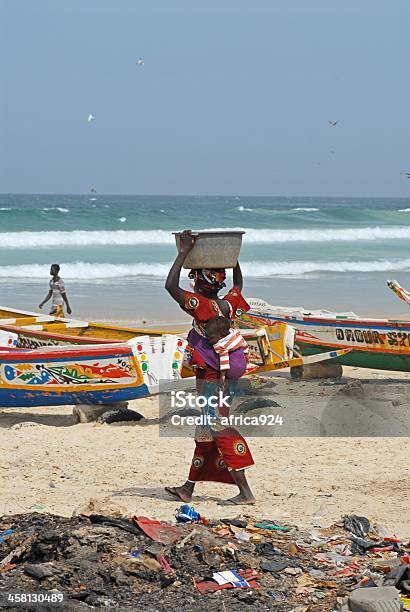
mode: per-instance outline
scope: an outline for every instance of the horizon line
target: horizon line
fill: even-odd
[[[212,197],[221,198],[225,197],[238,198],[326,198],[339,199],[343,198],[354,199],[380,199],[384,198],[397,199],[410,199],[410,193],[408,196],[378,195],[312,195],[304,194],[306,195],[264,194],[260,195],[248,194],[223,194],[209,193],[205,194],[195,193],[186,194],[176,193],[169,193],[165,194],[157,193],[117,193],[65,192],[1,192],[0,196],[80,196],[84,197],[89,196],[95,196],[110,197],[114,196],[127,197],[178,197],[185,198],[192,197],[201,198]]]

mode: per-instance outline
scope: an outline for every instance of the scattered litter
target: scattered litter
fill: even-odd
[[[29,575],[39,580],[43,580],[43,579],[51,577],[55,574],[55,568],[50,564],[45,563],[43,564],[28,564],[24,567],[24,571]]]
[[[290,567],[286,567],[284,570],[285,573],[289,575],[294,576],[298,575],[302,573],[302,570],[299,568]]]
[[[39,423],[35,422],[31,422],[27,421],[29,422],[23,422],[17,423],[11,426],[10,429],[13,430],[18,430],[26,428],[30,428],[39,426]]]
[[[30,510],[39,511],[44,510],[46,506],[43,504],[32,504],[34,505],[30,506]]]
[[[239,519],[221,519],[221,523],[235,527],[243,529],[247,527],[247,521]]]
[[[18,566],[15,564],[10,563],[6,563],[6,564],[1,566],[0,569],[0,573],[4,573],[9,571],[14,568]]]
[[[105,525],[113,526],[128,532],[136,535],[139,534],[139,530],[130,520],[126,519],[118,519],[110,517],[106,517],[102,515],[93,514],[89,516],[89,520],[90,520],[92,524]]]
[[[0,533],[0,543],[3,542],[4,542],[6,537],[11,535],[16,532],[15,531],[14,529],[7,529],[1,532]]]
[[[371,588],[360,588],[354,591],[348,598],[348,607],[345,607],[345,610],[351,610],[355,612],[400,612],[401,608],[399,597],[400,594],[398,590],[393,587],[373,587]]]
[[[202,519],[200,515],[194,508],[194,507],[187,504],[183,504],[178,510],[177,508],[175,515],[177,522],[190,523],[194,522],[198,522]]]
[[[176,548],[183,548],[187,542],[193,538],[197,533],[200,533],[196,530],[194,530],[190,533],[179,542],[176,544]]]
[[[220,585],[224,585],[230,583],[236,588],[249,588],[249,583],[242,577],[236,572],[232,570],[227,571],[219,572],[213,574],[212,578]]]
[[[261,574],[252,570],[240,570],[235,574],[239,576],[239,580],[235,585],[229,581],[220,584],[215,580],[208,580],[194,581],[196,587],[202,595],[203,595],[215,592],[219,590],[228,589],[239,588],[243,589],[247,588],[258,589],[260,585],[256,582],[256,578],[260,578]],[[230,574],[234,572],[223,572],[222,573]]]
[[[279,522],[247,516],[221,520],[173,523],[140,516],[110,516],[95,512],[67,518],[46,513],[31,512],[13,516],[0,516],[0,574],[1,590],[7,592],[36,592],[40,589],[63,594],[66,609],[126,609],[134,605],[143,610],[238,610],[242,609],[323,612],[393,611],[410,607],[410,543],[388,533],[381,533],[369,520],[369,527],[361,520],[341,521],[324,530],[288,525],[287,531],[260,528],[267,525],[285,526]],[[362,536],[352,532],[352,525],[359,526]]]
[[[370,527],[370,522],[366,517],[362,517],[355,515],[346,516],[344,518],[344,527],[349,531],[358,537],[364,538],[368,535]]]
[[[264,560],[260,565],[261,569],[268,572],[280,572],[286,568],[287,568],[287,563],[285,562],[276,561]]]
[[[251,538],[250,534],[243,530],[239,530],[235,532],[235,538],[243,542],[249,542]]]
[[[166,575],[170,574],[172,571],[172,569],[165,557],[164,554],[158,554],[157,556],[157,560],[161,566],[164,573]]]
[[[142,517],[133,517],[133,521],[148,537],[157,542],[167,545],[174,543],[181,538],[182,534],[181,530],[175,526],[145,517],[141,516]]]
[[[126,510],[120,506],[114,503],[107,497],[102,499],[94,498],[90,498],[86,503],[81,505],[73,512],[73,516],[79,515],[83,515],[88,516],[92,514],[98,514],[106,516],[110,516],[116,518],[120,518],[126,515]]]
[[[290,527],[281,526],[274,523],[255,523],[255,527],[262,529],[269,530],[279,531],[283,531],[285,532],[290,531]]]
[[[160,572],[161,570],[161,564],[155,559],[147,555],[140,555],[137,559],[137,563],[147,569],[154,572]]]
[[[404,590],[410,593],[410,565],[406,564],[403,564],[391,570],[391,572],[385,577],[384,584],[388,586],[395,586]]]

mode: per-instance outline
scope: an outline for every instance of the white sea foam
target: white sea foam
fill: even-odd
[[[370,272],[405,271],[410,270],[410,259],[401,259],[399,260],[344,261],[299,261],[243,262],[242,269],[246,277],[264,278],[282,276],[300,277],[314,273],[338,272]],[[150,277],[165,278],[170,268],[170,264],[158,263],[138,263],[118,264],[106,263],[69,262],[60,264],[62,278],[72,281],[112,279],[139,277]],[[0,280],[21,279],[46,279],[49,272],[49,265],[38,264],[17,265],[0,266]]]
[[[156,277],[165,277],[169,270],[170,265],[157,263],[151,264],[144,263],[124,264],[74,262],[70,263],[60,263],[61,274],[64,279],[74,280],[99,279],[109,279],[125,277],[151,276]],[[49,275],[49,265],[37,264],[27,265],[16,265],[0,266],[0,280],[13,278],[42,279],[44,280]]]
[[[118,222],[119,221],[123,223],[124,223],[128,220],[127,219],[124,215],[123,217],[118,218]]]
[[[66,208],[60,207],[45,207],[41,209],[46,212],[51,211],[58,211],[62,213],[66,213],[70,212],[70,210]]]
[[[0,248],[8,248],[21,249],[43,247],[61,247],[106,246],[139,245],[160,244],[172,244],[174,241],[173,237],[169,231],[157,230],[145,231],[127,231],[121,230],[111,231],[107,230],[99,231],[73,230],[75,231],[13,232],[0,233]]]
[[[410,208],[405,208],[403,209],[399,209],[398,212],[410,212]]]
[[[316,212],[320,210],[320,209],[312,207],[298,207],[290,209],[296,212]]]
[[[237,210],[241,212],[252,212],[253,210],[252,208],[248,208],[241,205],[242,206],[238,206],[236,210]]]
[[[10,207],[0,207],[0,211],[9,211],[13,209]]]
[[[174,245],[174,238],[170,230],[125,231],[121,230],[112,231],[104,230],[98,231],[72,230],[74,231],[16,232],[8,232],[0,233],[0,248],[28,249],[26,248],[49,247],[115,246],[140,245]],[[338,241],[345,242],[366,241],[397,240],[410,238],[410,226],[401,226],[397,227],[382,227],[310,229],[277,229],[229,228],[233,230],[241,230],[246,232],[244,239],[245,243],[266,244],[274,244],[300,242],[325,242]],[[221,231],[227,228],[212,228],[216,231]]]

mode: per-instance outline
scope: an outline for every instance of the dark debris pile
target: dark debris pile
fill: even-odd
[[[240,519],[178,524],[176,530],[166,523],[159,536],[149,537],[137,524],[135,519],[117,519],[96,515],[67,518],[48,514],[32,513],[0,517],[0,608],[10,610],[86,610],[103,608],[111,610],[132,609],[158,611],[178,609],[186,611],[239,610],[245,609],[312,612],[337,610],[343,599],[355,589],[365,587],[396,586],[401,593],[402,605],[406,605],[406,587],[410,604],[410,550],[407,544],[379,534],[361,517],[345,517],[344,521],[325,529],[304,530],[267,520],[258,521],[247,517]],[[212,580],[213,572],[236,570],[252,585],[248,588],[226,588],[219,590],[216,582]],[[8,595],[21,594],[44,594],[49,598],[40,605],[28,600],[22,605]],[[63,604],[49,600],[52,594],[63,596]]]

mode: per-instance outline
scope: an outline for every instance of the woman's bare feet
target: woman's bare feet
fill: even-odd
[[[252,505],[256,503],[255,499],[247,481],[244,468],[241,470],[230,470],[232,477],[239,489],[239,494],[236,496],[227,500],[228,503],[238,505]]]
[[[254,505],[256,502],[255,498],[251,495],[252,496],[247,496],[241,493],[236,496],[227,500],[227,503],[238,505]]]
[[[191,501],[194,489],[194,483],[189,483],[189,482],[179,487],[165,487],[165,491],[184,502],[189,502]]]

